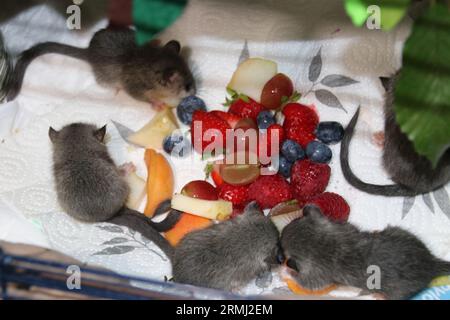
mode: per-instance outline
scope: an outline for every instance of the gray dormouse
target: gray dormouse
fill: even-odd
[[[141,213],[126,207],[125,203],[129,194],[129,188],[120,169],[115,165],[103,142],[106,131],[106,126],[100,128],[84,123],[74,123],[64,127],[58,131],[52,128],[49,129],[49,134],[53,147],[53,171],[58,202],[64,211],[76,220],[91,223],[106,222],[127,227],[140,233],[160,247],[167,256],[172,257],[173,249],[167,241],[159,232],[168,231],[178,220],[176,211],[160,222],[154,222]]]
[[[436,277],[450,274],[450,262],[443,261],[435,257],[419,239],[411,233],[398,227],[390,227],[378,232],[364,232],[349,223],[339,223],[331,221],[322,214],[319,208],[312,206],[306,206],[303,211],[304,217],[293,221],[283,229],[281,237],[281,245],[287,260],[287,265],[300,285],[311,290],[317,290],[322,289],[332,284],[338,284],[362,288],[365,292],[381,294],[388,299],[408,299],[426,287]],[[380,275],[379,287],[370,287],[377,283],[367,281],[377,267]]]
[[[386,196],[412,196],[427,193],[442,187],[450,181],[450,148],[443,154],[435,168],[433,168],[431,162],[425,157],[418,154],[415,150],[412,142],[408,139],[407,135],[402,132],[395,119],[395,114],[393,109],[395,84],[399,76],[398,72],[394,77],[381,79],[386,91],[384,111],[385,120],[384,129],[384,136],[383,165],[390,177],[395,183],[391,185],[380,185],[370,184],[363,181],[352,172],[349,162],[349,147],[359,115],[359,107],[346,129],[341,145],[340,157],[341,167],[345,178],[354,187],[367,193]]]
[[[205,287],[232,291],[244,286],[261,274],[271,270],[271,266],[279,265],[278,257],[280,253],[279,243],[279,232],[270,219],[263,214],[256,203],[253,202],[247,205],[243,214],[234,218],[188,234],[180,242],[176,247],[172,261],[173,280],[177,282]]]
[[[154,41],[139,47],[135,41],[135,31],[127,28],[110,28],[100,30],[95,33],[87,48],[80,48],[64,44],[52,42],[40,43],[21,53],[8,84],[8,100],[13,100],[20,92],[27,68],[34,59],[42,55],[52,53],[65,55],[86,61],[91,67],[98,83],[102,85],[124,90],[131,96],[140,101],[150,102],[158,108],[165,103],[176,106],[181,99],[195,92],[195,83],[194,78],[185,60],[180,54],[181,47],[179,42],[174,40],[170,41],[164,46],[159,46]]]

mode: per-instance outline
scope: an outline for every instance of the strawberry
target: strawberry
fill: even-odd
[[[261,130],[259,135],[261,139],[258,142],[258,154],[260,157],[265,156],[271,156],[277,151],[272,146],[275,141],[278,141],[278,153],[281,148],[281,146],[284,140],[284,131],[282,126],[278,124],[272,124],[265,130]],[[275,140],[272,140],[272,133],[273,131],[273,136]]]
[[[197,152],[202,153],[207,146],[213,143],[217,139],[223,142],[223,149],[226,145],[226,130],[231,128],[229,124],[224,120],[218,117],[211,113],[200,110],[194,111],[191,126],[191,139],[194,148]],[[211,135],[210,139],[205,137],[205,132],[210,129],[217,129],[214,131],[209,131]],[[200,130],[195,126],[200,122],[201,124],[201,132],[197,132]]]
[[[292,165],[291,174],[291,183],[293,196],[298,200],[300,204],[305,204],[305,202],[324,191],[328,185],[331,169],[327,164],[313,162],[309,160],[299,160]]]
[[[242,119],[241,117],[235,114],[217,110],[213,110],[215,111],[211,111],[210,113],[222,119],[228,123],[230,127],[234,129],[235,128],[237,123]]]
[[[299,143],[302,147],[306,147],[308,143],[315,139],[315,133],[314,133],[319,121],[319,119],[315,111],[309,107],[296,103],[291,103],[286,105],[282,111],[285,117],[283,128],[285,129],[286,137]]]
[[[308,201],[308,204],[313,204],[319,207],[324,215],[333,220],[339,222],[346,222],[349,216],[350,208],[348,204],[343,197],[337,194],[330,192],[325,192],[318,195]]]
[[[219,198],[233,203],[233,207],[238,208],[243,208],[248,202],[248,191],[249,185],[237,186],[233,185],[223,182],[218,189],[219,189]]]
[[[245,100],[239,99],[237,100],[232,103],[230,107],[228,112],[239,116],[242,118],[250,118],[254,120],[256,122],[257,115],[265,108],[260,104],[250,98],[248,98],[248,102],[243,101]]]
[[[311,131],[302,127],[296,126],[290,126],[285,124],[284,126],[283,124],[284,131],[285,129],[286,138],[294,141],[301,145],[304,150],[310,142],[315,140],[316,136],[315,137],[314,131]]]
[[[292,199],[292,195],[289,183],[282,176],[278,174],[272,175],[265,175],[261,176],[251,184],[248,190],[248,197],[249,201],[256,200],[262,209],[271,208],[280,203]]]

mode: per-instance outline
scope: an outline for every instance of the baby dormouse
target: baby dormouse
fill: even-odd
[[[74,123],[64,127],[58,131],[52,128],[49,129],[49,134],[53,147],[53,171],[58,202],[64,211],[73,218],[83,222],[91,223],[106,222],[128,227],[140,233],[160,247],[169,258],[173,254],[173,249],[164,237],[158,233],[169,230],[177,220],[171,215],[161,222],[157,223],[148,218],[141,213],[126,207],[126,201],[129,194],[129,188],[120,169],[114,163],[103,142],[106,131],[106,126],[99,128],[89,124],[81,123]]]
[[[42,55],[52,53],[65,55],[86,61],[91,67],[98,83],[102,85],[124,90],[130,95],[138,100],[151,103],[157,108],[161,107],[164,103],[175,106],[183,98],[196,92],[194,78],[185,60],[180,54],[181,47],[179,42],[174,40],[170,41],[164,46],[160,46],[154,41],[139,47],[135,41],[135,31],[128,28],[110,28],[100,30],[95,33],[87,48],[80,48],[64,44],[52,42],[40,43],[21,53],[16,64],[8,85],[8,100],[12,100],[19,94],[27,68],[34,59]]]
[[[444,153],[435,168],[427,158],[418,154],[415,150],[413,144],[401,130],[396,121],[394,110],[394,96],[395,84],[399,76],[398,72],[393,78],[381,78],[383,85],[386,90],[384,113],[385,118],[384,131],[383,165],[390,177],[395,183],[391,185],[377,185],[366,183],[356,176],[352,171],[349,164],[349,147],[359,115],[359,108],[351,120],[347,127],[342,141],[340,154],[342,171],[347,181],[352,185],[358,189],[368,193],[387,196],[412,196],[430,192],[443,186],[450,181],[450,148]]]
[[[233,291],[245,285],[262,273],[270,271],[271,267],[278,264],[279,248],[278,242],[280,233],[270,219],[263,214],[256,203],[253,202],[247,205],[243,214],[227,221],[218,223],[204,229],[190,233],[183,238],[180,243],[176,246],[172,262],[173,277],[174,281],[199,286]]]
[[[351,224],[334,222],[325,217],[316,206],[306,206],[303,211],[304,217],[293,221],[283,229],[281,237],[281,245],[287,260],[287,266],[291,268],[295,278],[301,286],[311,290],[322,289],[333,284],[340,284],[360,288],[371,293],[381,294],[388,299],[407,299],[426,287],[435,277],[450,274],[450,262],[446,262],[436,258],[418,238],[409,232],[397,227],[389,227],[379,232],[363,232]],[[379,268],[380,282],[379,288],[368,287],[368,279],[371,274],[370,269],[374,267]]]

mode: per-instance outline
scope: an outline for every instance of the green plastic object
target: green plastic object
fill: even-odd
[[[346,11],[355,26],[362,27],[370,15],[368,8],[374,5],[379,7],[380,11],[380,26],[384,31],[388,31],[394,28],[402,19],[405,15],[410,4],[410,0],[345,0],[344,5]]]
[[[187,0],[133,0],[132,13],[133,21],[137,31],[137,43],[141,45],[149,41],[158,33],[169,27],[172,23],[176,21],[183,12],[187,4]]]
[[[396,83],[394,108],[397,121],[402,131],[409,137],[418,153],[425,156],[435,165],[450,146],[450,60],[449,56],[450,48],[450,15],[449,8],[440,2],[428,8],[424,13],[414,24],[412,32],[405,44],[403,52],[403,65],[400,77]]]

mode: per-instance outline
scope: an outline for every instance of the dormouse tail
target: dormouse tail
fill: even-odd
[[[349,164],[349,149],[350,143],[354,133],[354,129],[356,125],[359,116],[360,108],[359,106],[358,108],[348,125],[345,131],[343,139],[341,143],[340,155],[340,159],[342,171],[344,176],[349,183],[356,188],[367,193],[378,195],[389,196],[413,196],[418,193],[415,191],[396,184],[388,185],[377,185],[366,183],[359,179],[352,171]]]
[[[450,262],[438,259],[436,259],[436,270],[437,276],[439,276],[450,275]]]
[[[166,219],[159,223],[154,222],[149,218],[137,211],[124,207],[116,216],[108,221],[107,222],[127,227],[140,233],[145,237],[153,242],[171,259],[173,255],[173,248],[169,243],[159,232],[167,231],[177,222],[180,216],[180,213],[176,211],[171,212]]]
[[[68,45],[52,42],[46,42],[44,43],[40,43],[21,53],[19,57],[12,73],[9,78],[8,85],[8,91],[7,100],[10,101],[16,98],[21,89],[26,70],[29,64],[36,58],[44,54],[53,53],[65,55],[75,58],[84,60],[88,59],[88,49],[79,48]]]

